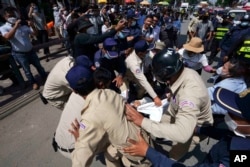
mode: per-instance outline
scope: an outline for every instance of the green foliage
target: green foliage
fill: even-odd
[[[217,0],[216,6],[223,6],[221,7],[231,6],[233,1],[235,0]]]

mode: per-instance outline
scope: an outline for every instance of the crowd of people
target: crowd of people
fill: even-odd
[[[67,38],[62,44],[68,51],[69,55],[57,62],[48,76],[41,64],[36,53],[32,48],[30,36],[36,34],[41,43],[48,42],[48,32],[42,16],[36,4],[32,3],[28,9],[28,21],[23,23],[15,8],[9,7],[4,10],[4,15],[6,22],[0,29],[1,35],[10,42],[13,57],[23,68],[28,81],[32,84],[33,89],[40,89],[30,70],[30,64],[34,65],[45,82],[42,95],[47,102],[62,112],[60,119],[53,138],[53,148],[64,156],[72,160],[72,166],[90,166],[94,157],[100,153],[104,153],[106,166],[186,166],[178,161],[191,152],[205,139],[211,137],[219,141],[211,149],[204,161],[198,162],[197,166],[229,166],[230,160],[229,151],[237,149],[244,150],[250,150],[250,116],[249,107],[250,93],[249,89],[250,79],[250,19],[249,15],[245,15],[237,26],[233,22],[233,18],[223,11],[211,13],[205,7],[193,12],[187,30],[187,41],[183,45],[177,40],[181,27],[181,21],[180,12],[167,7],[158,6],[148,7],[105,5],[100,7],[93,5],[86,8],[76,8],[70,11],[58,4],[53,4],[54,18],[54,27],[58,38]],[[148,115],[137,111],[141,105],[152,103],[154,108],[160,109],[162,113],[160,121],[153,120]],[[202,70],[211,74],[214,84],[207,88],[201,77]],[[159,146],[165,143],[171,143],[171,150],[161,150]],[[211,65],[219,53],[218,63],[215,67]],[[49,48],[44,48],[45,55],[50,53]],[[163,108],[163,100],[167,100],[167,107]],[[222,129],[221,124],[228,125]],[[210,50],[211,54],[206,56]]]

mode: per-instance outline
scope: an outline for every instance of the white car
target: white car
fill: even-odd
[[[240,20],[246,13],[247,15],[247,11],[242,9],[233,9],[229,11],[228,14],[229,16],[234,17],[234,25],[240,24]]]

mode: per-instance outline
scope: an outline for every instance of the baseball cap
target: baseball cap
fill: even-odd
[[[84,66],[82,67],[90,68],[93,64],[93,63],[86,55],[83,55],[76,57],[75,61],[75,65]]]
[[[128,10],[126,15],[127,19],[133,18],[134,19],[139,19],[139,15],[135,13],[135,11],[131,9],[129,10]]]
[[[108,50],[108,54],[110,59],[115,58],[119,56],[117,44],[116,40],[113,38],[107,38],[103,43],[103,47],[107,52]]]
[[[223,88],[217,87],[215,90],[213,95],[214,97],[215,102],[230,113],[234,115],[247,120],[250,121],[250,88],[249,88],[242,92],[238,94]]]
[[[134,46],[135,51],[138,52],[144,52],[148,50],[149,50],[149,46],[145,40],[140,40],[136,42]]]
[[[66,75],[66,79],[68,82],[71,88],[75,90],[76,89],[80,89],[86,87],[86,85],[89,85],[89,81],[91,81],[93,76],[91,70],[87,68],[82,66],[77,65],[75,66],[74,66],[68,71]]]

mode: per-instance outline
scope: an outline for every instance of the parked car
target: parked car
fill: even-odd
[[[231,9],[233,10],[229,10],[228,15],[232,16],[233,18],[234,16],[234,23],[235,25],[240,24],[240,20],[246,13],[247,15],[247,11],[243,9]]]

